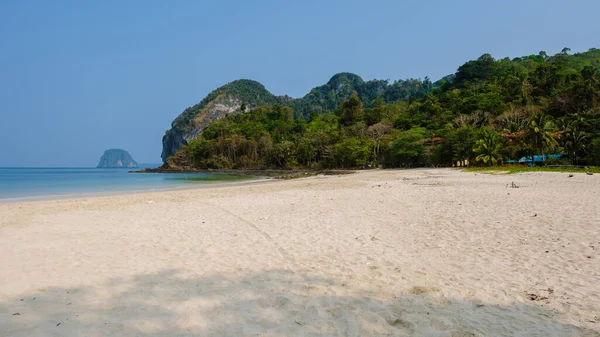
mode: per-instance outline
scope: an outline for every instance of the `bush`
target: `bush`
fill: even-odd
[[[334,146],[334,152],[333,156],[336,163],[339,167],[346,168],[359,167],[368,163],[371,152],[371,145],[367,139],[347,138]]]
[[[564,158],[549,158],[543,163],[546,165],[572,165],[571,160],[566,157],[562,157]]]
[[[227,157],[226,157],[222,155],[211,155],[205,162],[206,168],[213,169],[228,169],[232,168],[232,164]]]
[[[391,144],[389,148],[389,158],[387,162],[387,166],[396,167],[414,167],[426,164],[426,159],[424,155],[425,147],[421,140],[427,137],[428,130],[421,128],[412,128],[412,129],[405,131],[399,133],[398,137]]]
[[[600,166],[600,138],[593,139],[590,145],[590,161],[592,165],[596,166]]]

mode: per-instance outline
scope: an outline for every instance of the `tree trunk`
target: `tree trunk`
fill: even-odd
[[[544,157],[544,152],[543,147],[540,148],[541,156],[541,163],[542,165],[540,166],[546,166],[545,160],[546,161]]]

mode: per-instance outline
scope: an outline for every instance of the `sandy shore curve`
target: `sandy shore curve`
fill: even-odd
[[[483,336],[600,336],[600,175],[553,173],[502,174],[490,175],[450,169],[419,169],[411,170],[376,170],[341,176],[319,176],[287,181],[271,181],[235,186],[0,204],[0,336]]]

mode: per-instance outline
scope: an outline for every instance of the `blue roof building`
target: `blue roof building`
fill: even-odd
[[[533,158],[533,163],[540,163],[545,161],[548,159],[558,159],[563,157],[563,154],[551,154],[547,155],[534,155]],[[532,157],[530,156],[525,156],[527,157],[523,157],[517,161],[513,160],[508,160],[507,163],[516,163],[531,164],[532,162]]]

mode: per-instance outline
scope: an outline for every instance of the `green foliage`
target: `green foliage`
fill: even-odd
[[[590,163],[593,165],[600,166],[600,138],[595,138],[590,144]]]
[[[428,131],[424,128],[414,128],[399,133],[397,138],[390,144],[389,155],[387,162],[388,166],[399,167],[414,167],[426,164],[424,153],[426,149],[422,140],[428,136]]]
[[[455,81],[457,85],[465,85],[469,82],[478,81],[483,81],[487,80],[492,77],[495,73],[496,68],[496,64],[493,57],[489,54],[485,54],[481,56],[481,57],[474,61],[470,61],[459,67],[457,72]]]
[[[372,145],[369,140],[362,138],[361,139],[355,138],[345,138],[333,146],[333,166],[344,168],[354,168],[365,165],[368,163],[369,158],[372,153],[371,152]]]
[[[500,149],[502,144],[502,140],[500,136],[495,132],[485,129],[482,133],[481,138],[476,141],[473,151],[476,155],[475,160],[478,162],[482,162],[490,166],[494,166],[502,162],[502,154],[500,153]]]
[[[555,126],[551,119],[547,114],[539,113],[533,117],[525,131],[525,137],[536,150],[543,156],[545,150],[553,150],[559,145],[554,134]]]
[[[344,125],[350,125],[360,121],[363,119],[363,107],[362,103],[356,94],[352,94],[350,98],[342,103],[339,109],[339,113],[341,120]]]
[[[424,80],[416,79],[399,80],[395,81],[385,89],[382,95],[386,102],[391,103],[395,102],[399,100],[406,101],[413,99],[420,99],[432,91],[434,86],[427,76]]]
[[[380,122],[386,115],[386,108],[384,103],[382,99],[378,97],[374,102],[375,106],[373,108],[369,108],[364,110],[364,120],[367,125],[373,125]]]
[[[258,83],[245,80],[233,82],[213,92],[199,104],[189,109],[173,123],[185,128],[197,113],[218,96],[231,93],[243,100],[241,109],[246,108],[247,113],[231,115],[213,123],[168,161],[173,166],[204,168],[316,168],[327,167],[352,168],[370,165],[390,167],[490,165],[500,165],[504,160],[551,153],[564,153],[566,158],[556,162],[563,165],[565,160],[578,165],[600,165],[600,49],[591,49],[587,52],[572,54],[566,48],[554,56],[543,52],[510,60],[506,58],[497,60],[486,54],[459,67],[455,74],[435,82],[412,79],[390,83],[380,80],[364,81],[356,75],[348,73],[337,74],[325,85],[314,89],[301,99],[273,96]]]
[[[479,135],[479,130],[471,126],[463,126],[457,129],[449,131],[443,145],[448,149],[444,149],[452,154],[450,161],[446,161],[442,163],[446,166],[450,166],[458,162],[458,166],[464,166],[473,159],[473,152],[472,150],[475,145],[475,142]],[[447,159],[447,157],[445,156],[441,158]]]
[[[399,100],[408,101],[411,99],[418,99],[423,97],[435,88],[427,76],[424,80],[416,79],[401,80],[395,81],[391,84],[386,80],[379,80],[365,81],[357,75],[350,73],[340,73],[333,76],[328,83],[322,86],[312,89],[310,93],[306,95],[302,98],[290,100],[287,104],[294,109],[295,117],[300,118],[308,119],[312,113],[322,114],[334,112],[342,103],[355,94],[368,109],[377,106],[387,103],[393,103]]]

